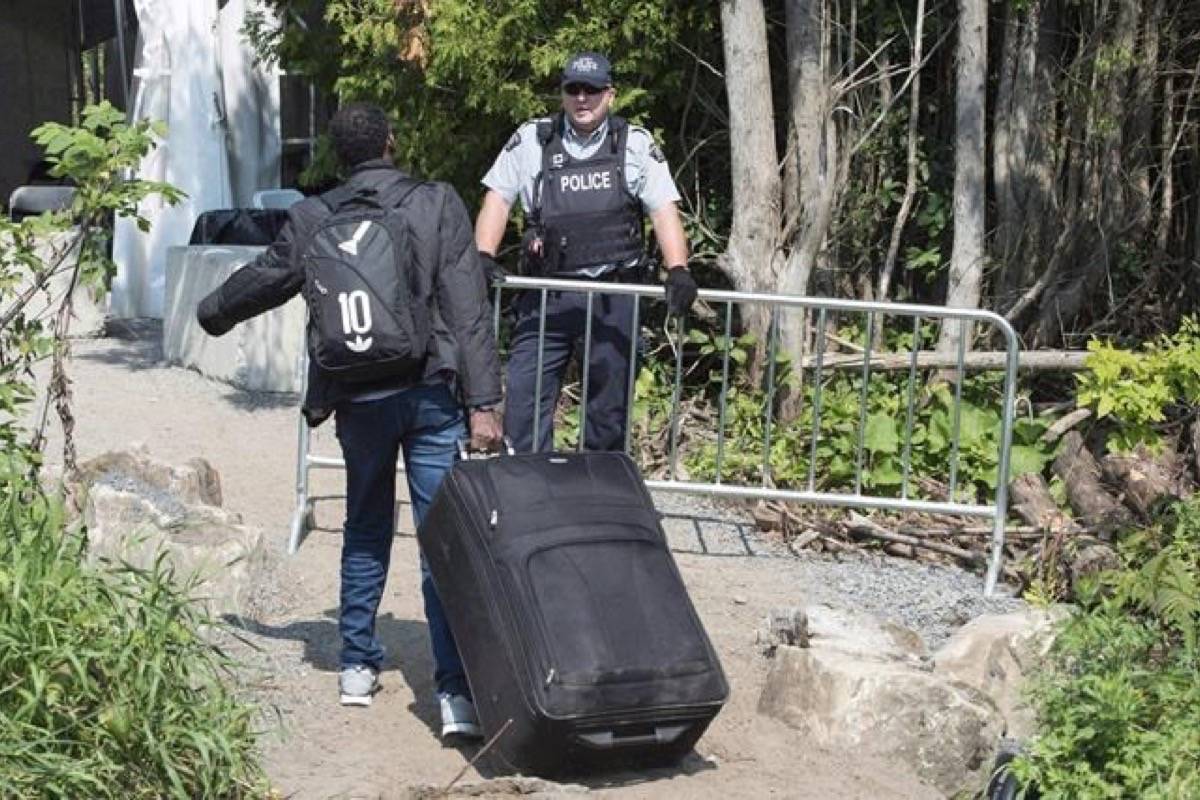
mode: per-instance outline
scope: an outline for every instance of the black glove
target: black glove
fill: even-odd
[[[498,283],[503,282],[507,274],[504,269],[500,266],[493,256],[479,250],[479,258],[484,274],[489,286]]]
[[[669,314],[682,316],[690,310],[697,297],[698,291],[698,285],[686,267],[669,268],[665,284],[665,291]]]

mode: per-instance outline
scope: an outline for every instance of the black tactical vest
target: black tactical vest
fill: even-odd
[[[534,184],[533,222],[543,238],[543,274],[575,273],[584,268],[610,264],[624,266],[641,261],[644,255],[644,228],[640,201],[628,191],[625,178],[627,123],[621,117],[609,116],[606,139],[589,159],[576,159],[567,154],[562,140],[563,118],[560,114],[538,125],[538,136],[542,146],[542,168]]]

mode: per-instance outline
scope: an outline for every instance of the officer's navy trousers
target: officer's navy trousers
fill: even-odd
[[[539,430],[535,438],[534,425],[538,363],[539,318],[541,291],[524,291],[517,301],[517,317],[507,371],[505,431],[517,452],[550,451],[553,444],[553,418],[564,374],[573,354],[583,357],[588,299],[587,294],[574,292],[547,292],[539,421]],[[610,451],[623,449],[628,421],[627,399],[632,339],[631,323],[636,296],[603,294],[602,290],[592,294],[591,340],[586,398],[583,448],[587,450]]]

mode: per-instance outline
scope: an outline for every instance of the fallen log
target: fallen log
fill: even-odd
[[[793,539],[788,540],[789,547],[794,550],[804,549],[822,536],[821,531],[814,529],[809,529],[800,534]]]
[[[1041,441],[1048,443],[1054,443],[1067,432],[1083,421],[1091,417],[1092,413],[1089,408],[1081,408],[1072,411],[1050,425],[1041,436]]]
[[[1025,473],[1014,478],[1010,485],[1011,510],[1031,527],[1050,532],[1078,531],[1077,523],[1060,509],[1052,497],[1046,482],[1038,473]]]
[[[1075,431],[1070,431],[1063,438],[1059,454],[1053,462],[1052,470],[1063,482],[1071,506],[1088,527],[1096,529],[1101,539],[1110,540],[1116,531],[1132,523],[1132,514],[1105,489],[1101,481],[1102,474],[1100,466],[1087,448],[1081,435]]]
[[[944,528],[927,528],[911,525],[900,525],[895,528],[898,533],[916,536],[950,538],[960,537],[969,539],[974,538],[990,539],[994,534],[992,526],[968,526]],[[1006,526],[1005,531],[1005,540],[1028,539],[1040,539],[1043,533],[1041,528],[1030,525],[1024,526]]]
[[[1084,368],[1084,363],[1089,354],[1085,351],[1029,351],[1019,353],[1018,370],[1029,372],[1076,372]],[[1004,369],[1007,362],[1007,353],[1003,351],[972,351],[964,355],[964,369],[970,371],[999,370]],[[917,368],[923,370],[954,370],[958,364],[956,353],[945,354],[934,351],[917,351]],[[906,370],[910,368],[912,359],[911,353],[886,353],[872,356],[869,363],[873,371],[891,371]],[[862,354],[827,353],[822,358],[822,369],[844,369],[861,368],[864,360]],[[803,368],[812,369],[817,365],[817,356],[810,354],[801,361]]]
[[[1121,487],[1124,502],[1146,520],[1163,504],[1179,497],[1178,485],[1168,466],[1170,460],[1149,456],[1142,447],[1132,453],[1124,454],[1109,453],[1101,461],[1102,474],[1112,485]]]

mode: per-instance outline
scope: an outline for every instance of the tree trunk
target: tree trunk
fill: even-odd
[[[1150,519],[1162,502],[1179,497],[1176,483],[1166,468],[1155,460],[1134,454],[1107,454],[1101,461],[1103,474],[1110,484],[1121,487],[1124,503],[1135,510],[1144,519]]]
[[[829,28],[824,0],[786,0],[786,31],[789,97],[789,127],[794,135],[792,156],[796,167],[794,192],[784,197],[785,219],[784,236],[787,252],[779,289],[786,294],[808,295],[813,272],[817,267],[832,219],[837,179],[838,142],[836,129],[831,118],[833,90],[829,66],[828,38]],[[793,312],[781,316],[780,324],[781,349],[798,364],[810,337],[812,322],[807,313]],[[781,414],[786,419],[792,419],[798,412],[804,386],[799,383],[782,399]]]
[[[790,294],[807,294],[809,279],[828,230],[832,214],[835,183],[834,169],[837,159],[837,138],[831,120],[831,90],[826,47],[826,26],[824,0],[786,0],[786,18],[790,127],[795,133],[796,195],[785,198],[787,244],[789,252],[781,282],[781,291]]]
[[[1139,106],[1142,96],[1134,85],[1137,72],[1135,56],[1141,7],[1141,0],[1118,0],[1115,20],[1097,19],[1098,48],[1087,56],[1091,62],[1086,121],[1078,126],[1070,159],[1080,172],[1078,218],[1087,231],[1071,260],[1075,266],[1058,286],[1043,297],[1034,342],[1042,346],[1060,342],[1064,328],[1074,325],[1079,316],[1093,306],[1096,294],[1110,274],[1119,242],[1137,238],[1133,226],[1147,219],[1148,198],[1136,191],[1149,156],[1149,147],[1132,145],[1143,138],[1135,121],[1143,117]]]
[[[721,0],[721,14],[726,86],[729,110],[731,151],[732,221],[727,248],[721,259],[722,267],[738,291],[769,292],[777,290],[781,187],[774,136],[773,110],[764,6],[762,0]],[[763,343],[769,324],[768,312],[760,306],[747,306],[743,312],[743,324]]]
[[[1078,527],[1072,519],[1060,510],[1051,495],[1044,479],[1037,473],[1026,473],[1014,478],[1010,485],[1011,508],[1013,512],[1029,525],[1051,533],[1070,532],[1078,532]]]
[[[1053,101],[1053,85],[1048,66],[1056,56],[1058,36],[1049,27],[1047,0],[1032,0],[1023,11],[1007,3],[999,80],[993,113],[992,174],[996,215],[993,251],[1001,266],[996,291],[1005,306],[1012,305],[1013,299],[1026,288],[1037,263],[1048,261],[1046,251],[1055,235],[1053,226],[1058,216],[1049,212],[1055,207],[1050,143],[1053,118],[1046,111]]]
[[[987,0],[959,0],[957,65],[954,203],[954,231],[946,305],[952,307],[977,308],[982,294],[984,257],[985,209],[985,85],[987,61],[986,41]],[[949,323],[943,325],[938,342],[939,351],[952,352],[958,349],[960,337],[966,337],[965,346],[970,347],[971,325]]]
[[[1195,479],[1197,484],[1200,484],[1200,417],[1192,422],[1190,427],[1191,441],[1191,446]]]

